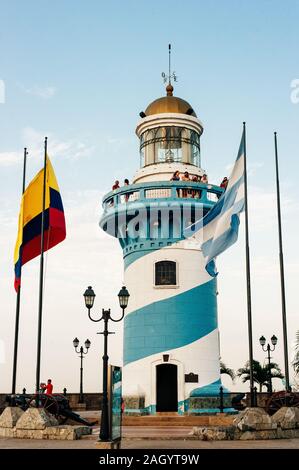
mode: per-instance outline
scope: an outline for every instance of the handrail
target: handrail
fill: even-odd
[[[103,201],[103,207],[106,203],[106,202],[112,199],[116,202],[115,199],[118,200],[120,196],[127,194],[140,193],[141,197],[140,200],[146,199],[145,194],[145,190],[172,189],[172,196],[179,198],[179,196],[175,196],[176,190],[180,189],[185,190],[201,191],[203,196],[207,193],[215,194],[220,196],[223,192],[223,189],[218,186],[199,182],[185,181],[161,181],[159,182],[146,182],[133,184],[122,187],[116,190],[111,191],[104,196]],[[201,198],[199,199],[206,199],[206,197]]]

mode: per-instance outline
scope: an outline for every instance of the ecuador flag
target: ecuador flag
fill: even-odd
[[[43,193],[44,169],[42,169],[29,184],[22,197],[19,219],[18,235],[15,247],[14,257],[15,275],[15,289],[17,292],[21,282],[21,267],[27,262],[41,254],[41,235],[42,227]],[[44,222],[44,252],[53,247],[65,239],[66,233],[65,220],[63,207],[58,185],[52,165],[47,156],[46,169],[46,192]]]

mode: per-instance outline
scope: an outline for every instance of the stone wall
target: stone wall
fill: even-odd
[[[55,417],[42,408],[28,408],[25,412],[18,407],[6,407],[0,417],[0,438],[40,439],[71,440],[79,439],[83,436],[92,434],[92,430],[90,426],[84,426],[60,425]]]
[[[102,405],[102,393],[88,393],[84,394],[84,401],[86,404],[86,409],[89,410],[97,410],[101,409]],[[67,392],[66,397],[69,399],[71,408],[75,410],[77,407],[79,400],[79,394],[75,393],[68,394]]]
[[[282,407],[272,416],[268,415],[263,408],[247,408],[239,414],[233,421],[232,425],[220,426],[195,426],[190,434],[200,440],[255,440],[282,439],[299,438],[299,408],[287,407]]]
[[[201,408],[216,408],[220,406],[220,397],[203,397],[201,398],[194,398],[190,400],[190,404],[189,413],[192,414],[194,410]],[[87,410],[97,410],[101,409],[102,397],[102,393],[86,393],[84,396]],[[128,410],[136,408],[140,410],[144,410],[144,397],[132,397],[129,399],[125,399],[125,406]],[[75,411],[78,407],[79,395],[78,393],[67,393],[67,397],[70,401],[71,406]],[[269,397],[269,393],[257,393],[257,405],[260,407],[265,407],[266,402]],[[237,395],[235,392],[230,394],[224,394],[224,407],[230,407],[232,398]],[[5,398],[7,394],[0,394],[0,414],[5,406]],[[250,405],[250,394],[246,393],[242,403],[245,407]]]

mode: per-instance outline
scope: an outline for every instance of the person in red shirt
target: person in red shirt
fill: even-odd
[[[220,187],[224,189],[225,190],[226,190],[228,183],[228,178],[226,177],[224,177],[220,185]]]
[[[120,189],[119,182],[117,179],[112,187],[112,190],[115,190]]]
[[[53,391],[53,386],[51,380],[52,379],[48,379],[47,383],[46,388],[45,394],[50,395],[52,395]]]

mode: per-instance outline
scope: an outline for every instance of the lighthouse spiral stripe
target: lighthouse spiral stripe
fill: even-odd
[[[152,361],[166,353],[175,358],[179,358],[191,371],[198,374],[200,387],[219,382],[218,334],[217,323],[216,279],[211,277],[205,269],[204,258],[196,242],[182,241],[171,246],[152,251],[128,263],[125,273],[125,281],[130,292],[135,292],[125,319],[124,332],[124,373],[133,377],[138,373],[138,383],[142,385],[142,377]],[[154,280],[154,266],[157,261],[168,260],[177,261],[179,268],[178,285],[175,289],[166,286],[153,288]],[[194,384],[190,384],[190,392],[194,393]]]

